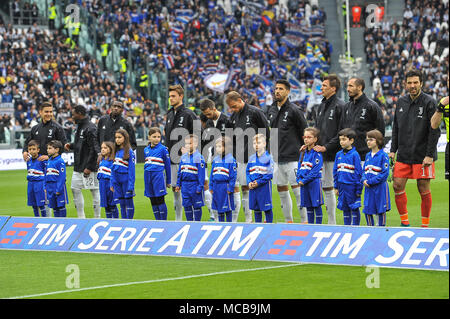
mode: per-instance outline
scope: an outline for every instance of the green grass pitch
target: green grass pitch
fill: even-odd
[[[449,272],[379,268],[379,285],[371,288],[367,284],[371,274],[366,267],[301,264],[292,264],[276,262],[226,260],[174,257],[115,255],[60,252],[22,251],[0,250],[0,298],[68,298],[121,298],[182,299],[334,299],[362,298],[389,299],[402,298],[449,299]],[[21,216],[34,216],[31,207],[26,207],[26,171],[1,171],[0,176],[0,215]],[[449,228],[448,182],[444,178],[444,154],[440,152],[436,167],[436,178],[431,184],[433,203],[430,227]],[[143,164],[138,164],[136,170],[135,219],[154,219],[148,197],[144,197]],[[420,226],[420,200],[415,181],[409,181],[407,185],[409,216],[412,226]],[[387,226],[399,226],[399,221],[391,188],[391,202],[393,209],[387,214]],[[76,217],[70,187],[72,168],[67,169],[67,186],[69,194],[68,217]],[[275,222],[284,222],[275,186],[273,196]],[[89,191],[83,190],[87,218],[93,217],[92,202]],[[79,287],[71,285],[71,265],[75,265],[79,271]],[[168,220],[174,220],[172,194],[170,190],[166,200],[169,209]],[[342,213],[337,209],[337,224],[343,224]],[[294,222],[299,222],[298,210],[294,209]],[[203,209],[203,221],[209,220],[209,214]],[[244,222],[242,210],[238,221]],[[362,215],[361,224],[366,225]],[[323,223],[327,223],[326,212]]]

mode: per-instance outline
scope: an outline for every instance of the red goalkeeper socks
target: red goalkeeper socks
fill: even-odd
[[[432,192],[428,191],[424,193],[419,194],[421,195],[421,209],[422,223],[422,227],[429,227],[431,209],[432,205],[432,200],[431,193]]]
[[[397,208],[398,211],[400,216],[401,222],[401,224],[405,226],[409,226],[408,214],[407,207],[407,196],[405,190],[398,192],[395,193],[395,200]]]

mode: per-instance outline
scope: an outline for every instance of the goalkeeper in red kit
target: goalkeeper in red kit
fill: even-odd
[[[439,129],[431,129],[430,121],[436,109],[436,102],[434,98],[422,91],[423,80],[422,73],[418,70],[411,70],[406,73],[406,88],[408,94],[399,98],[395,112],[393,125],[391,146],[389,157],[393,159],[397,156],[393,172],[393,185],[395,196],[395,201],[401,220],[401,226],[410,226],[407,207],[407,196],[405,191],[405,187],[408,179],[417,179],[417,187],[421,197],[421,207],[422,227],[429,227],[430,215],[432,204],[432,200],[430,188],[430,181],[435,178],[435,168],[434,163],[437,159],[437,144],[440,133]]]

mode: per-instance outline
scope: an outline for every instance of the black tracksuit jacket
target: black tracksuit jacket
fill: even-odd
[[[345,106],[345,102],[338,98],[336,94],[327,99],[323,99],[317,110],[315,125],[320,131],[320,136],[318,145],[325,146],[327,150],[326,152],[322,153],[324,161],[332,161],[334,162],[336,154],[341,148],[339,142],[339,138],[338,134],[341,129],[341,120]]]
[[[279,110],[276,102],[269,108],[267,113],[271,129],[276,128],[278,129],[278,162],[282,163],[285,162],[299,161],[300,147],[304,144],[303,139],[304,130],[308,125],[301,109],[287,100]],[[272,154],[276,150],[271,150]]]
[[[87,117],[77,122],[77,129],[75,135],[74,142],[70,144],[70,149],[74,151],[74,172],[83,172],[85,168],[89,169],[89,170],[94,172],[98,170],[97,159],[98,153],[100,153],[100,149],[97,138],[97,129],[96,125],[91,122],[88,117]]]
[[[172,131],[178,128],[185,128],[189,134],[193,134],[194,126],[194,120],[198,120],[196,114],[191,110],[183,105],[179,105],[176,112],[174,106],[167,111],[166,124],[164,132],[165,138],[165,145],[168,149],[170,155],[171,153],[172,147],[179,142],[184,140],[185,136],[178,136],[172,140],[170,137]],[[178,153],[180,159],[181,157],[181,147]],[[174,162],[171,155],[171,160],[172,164],[179,164]]]
[[[66,140],[66,136],[63,127],[56,122],[51,120],[45,123],[41,122],[38,124],[32,127],[30,133],[26,139],[23,148],[23,152],[28,152],[28,144],[31,140],[35,140],[39,142],[40,146],[40,155],[47,155],[47,143],[53,140],[57,140],[61,142],[64,147]],[[60,150],[61,154],[64,150],[64,148]]]
[[[268,121],[263,111],[256,107],[245,103],[243,109],[239,112],[232,113],[229,120],[230,127],[234,129],[233,140],[233,155],[237,162],[243,163],[247,163],[250,156],[255,153],[253,146],[253,142],[245,132],[249,128],[253,129],[253,134],[258,134],[258,129],[263,131],[266,136],[266,148],[269,149],[269,142],[270,134]],[[242,134],[237,134],[239,128],[243,130]]]
[[[437,161],[437,145],[440,134],[440,128],[433,130],[430,124],[431,118],[435,112],[437,103],[432,96],[423,92],[413,101],[410,97],[410,95],[406,95],[399,98],[395,112],[393,123],[392,140],[390,152],[397,152],[397,161],[408,164],[421,164],[425,156],[431,157]]]
[[[385,125],[383,115],[381,109],[376,102],[370,99],[363,93],[357,100],[351,99],[347,104],[346,102],[344,113],[341,120],[341,128],[352,128],[356,133],[356,138],[353,145],[359,154],[362,162],[364,161],[366,155],[369,151],[366,141],[366,133],[371,130],[378,129],[385,136]]]
[[[114,119],[109,115],[103,115],[99,120],[97,125],[98,129],[97,131],[98,145],[102,146],[100,145],[105,141],[109,141],[115,143],[115,132],[119,129],[124,129],[128,132],[130,144],[133,150],[135,150],[137,146],[135,132],[132,124],[125,119],[124,117],[120,116]]]

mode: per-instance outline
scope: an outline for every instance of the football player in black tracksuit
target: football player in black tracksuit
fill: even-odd
[[[345,106],[344,113],[341,119],[341,128],[350,128],[355,131],[357,136],[353,144],[359,154],[362,162],[364,161],[366,155],[369,151],[366,141],[366,133],[371,130],[378,129],[385,136],[385,125],[383,115],[381,109],[376,102],[369,98],[363,93],[365,86],[364,80],[359,78],[353,78],[348,81],[347,88],[350,100]]]
[[[246,167],[249,157],[255,152],[249,144],[252,145],[252,137],[257,134],[262,130],[266,137],[268,146],[269,134],[270,134],[268,121],[263,111],[256,107],[248,104],[243,100],[239,93],[235,91],[231,91],[225,96],[225,101],[232,112],[229,121],[229,125],[233,130],[233,136],[231,137],[233,141],[233,156],[236,160],[238,164],[238,172],[237,181],[240,183],[242,191],[242,204],[244,208],[245,218],[246,222],[252,222],[252,214],[249,208],[249,190],[246,179]],[[235,187],[235,192],[239,192],[239,188]],[[237,220],[237,216],[233,216],[233,221]],[[246,132],[250,135],[244,134],[247,129],[252,129]],[[235,204],[237,204],[235,196]]]
[[[275,102],[268,110],[267,115],[271,129],[278,129],[278,150],[273,150],[272,154],[275,158],[275,167],[274,178],[276,182],[282,210],[285,218],[285,222],[293,222],[292,207],[292,200],[290,196],[288,185],[290,184],[293,192],[296,199],[302,222],[305,222],[307,218],[306,209],[300,207],[300,188],[296,181],[296,174],[300,153],[300,148],[304,143],[302,137],[307,126],[307,123],[303,113],[300,108],[289,101],[290,85],[287,80],[277,80],[275,87]],[[275,155],[276,151],[278,152],[278,161]]]
[[[74,154],[74,168],[71,185],[75,207],[79,218],[85,218],[84,207],[84,200],[82,190],[85,186],[83,178],[87,179],[87,186],[90,190],[93,198],[94,218],[101,218],[100,197],[97,176],[98,165],[97,164],[97,159],[100,149],[97,138],[97,129],[96,125],[92,123],[86,113],[85,107],[81,105],[76,105],[72,113],[72,117],[77,125],[74,142],[65,144],[66,151],[73,150]]]
[[[337,94],[341,85],[340,79],[335,74],[331,74],[322,80],[322,93],[323,99],[317,110],[315,125],[320,131],[320,138],[314,150],[322,153],[323,159],[322,184],[324,199],[328,216],[328,224],[336,224],[335,212],[336,210],[336,198],[334,192],[333,165],[335,160],[336,154],[340,149],[339,138],[338,134],[341,129],[341,119],[345,105],[345,102],[338,98]]]
[[[229,119],[227,115],[217,110],[214,101],[207,98],[200,101],[199,107],[202,113],[200,117],[205,119],[204,128],[202,135],[202,154],[204,157],[206,162],[212,161],[214,157],[214,141],[221,136],[225,136],[225,129],[229,126],[228,121]],[[205,181],[205,203],[210,211],[211,220],[218,221],[218,217],[217,212],[213,212],[211,208],[212,200],[212,195],[209,190],[209,186],[208,175]],[[239,194],[238,192],[233,194]]]
[[[419,70],[414,70],[406,72],[406,88],[408,94],[399,98],[397,104],[394,116],[391,147],[389,157],[393,160],[397,152],[396,162],[394,166],[393,179],[393,185],[396,205],[401,219],[401,226],[409,226],[407,206],[407,198],[405,190],[406,184],[408,179],[417,179],[417,187],[421,197],[421,205],[422,227],[428,227],[429,224],[432,201],[430,189],[430,181],[435,178],[435,172],[434,163],[437,159],[437,145],[440,134],[439,128],[432,130],[431,123],[431,119],[436,110],[437,103],[432,96],[422,92],[423,79],[422,74]]]
[[[66,136],[63,127],[53,120],[53,105],[49,102],[45,102],[40,105],[39,112],[41,118],[41,122],[31,128],[31,131],[25,141],[23,149],[23,157],[25,161],[29,161],[28,148],[28,144],[31,140],[35,140],[39,142],[40,151],[39,153],[40,155],[39,160],[48,160],[47,151],[47,143],[52,140],[56,140],[60,141],[64,145],[66,142]]]
[[[130,144],[133,150],[135,150],[137,146],[135,132],[132,124],[123,117],[122,115],[124,108],[123,103],[119,101],[114,101],[111,105],[111,112],[109,115],[105,115],[100,118],[97,125],[98,130],[97,131],[98,145],[101,145],[105,141],[109,141],[115,143],[115,132],[119,129],[124,129],[128,132],[129,136]]]
[[[181,147],[185,145],[183,143],[185,136],[180,135],[174,136],[171,140],[171,135],[174,130],[182,128],[186,129],[189,134],[194,134],[194,121],[198,119],[195,113],[191,110],[185,107],[183,104],[184,91],[181,85],[169,86],[169,101],[171,108],[167,111],[166,120],[166,125],[164,131],[165,141],[165,145],[168,149],[171,160],[171,167],[172,181],[176,181],[177,177],[178,165],[180,161],[182,153],[181,152]],[[172,187],[174,195],[175,220],[180,221],[182,220],[182,204],[181,193],[175,191],[175,187]],[[175,146],[179,148],[176,154],[171,154],[176,151]],[[199,129],[201,129],[201,125],[199,125]]]
[[[227,115],[220,111],[216,109],[215,104],[212,100],[206,98],[201,101],[199,106],[202,113],[206,118],[205,127],[204,132],[202,138],[203,142],[206,146],[212,142],[219,137],[218,134],[225,135],[225,130],[229,125],[229,119]],[[210,145],[211,155],[212,160],[214,153],[214,143]],[[202,154],[207,161],[209,157],[209,153]],[[218,129],[216,131],[212,129]]]

